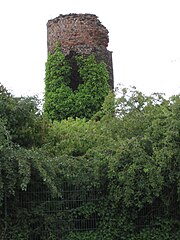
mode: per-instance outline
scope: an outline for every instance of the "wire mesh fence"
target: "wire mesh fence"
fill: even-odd
[[[98,214],[97,209],[102,203],[102,192],[98,189],[94,188],[88,189],[65,182],[63,183],[60,196],[54,196],[50,190],[41,182],[33,182],[28,186],[27,191],[17,191],[14,197],[9,198],[5,197],[4,200],[4,204],[0,210],[0,218],[1,216],[0,224],[4,226],[4,234],[0,234],[0,239],[3,240],[25,239],[32,240],[66,240],[70,233],[89,231],[96,231],[103,217]],[[166,210],[162,204],[158,200],[152,204],[154,205],[149,204],[139,212],[137,219],[134,219],[137,228],[151,225],[155,216],[162,216]],[[178,216],[179,206],[173,205],[171,215]]]
[[[40,182],[38,182],[28,185],[27,191],[23,191],[19,190],[16,194],[13,199],[6,199],[4,202],[3,211],[1,212],[1,216],[4,220],[4,229],[11,227],[6,225],[10,222],[18,229],[18,227],[26,226],[24,230],[28,236],[28,240],[55,239],[66,239],[66,237],[70,232],[81,231],[94,231],[97,227],[98,221],[98,217],[96,211],[91,211],[91,213],[86,214],[82,214],[82,210],[84,207],[84,212],[87,211],[87,208],[93,208],[97,203],[99,199],[98,196],[99,192],[95,189],[90,189],[80,188],[71,184],[63,183],[63,188],[61,191],[61,196],[54,196],[51,191],[47,189],[47,187]],[[10,233],[8,233],[8,237],[3,239],[14,239],[10,237]]]
[[[29,189],[26,194],[22,193],[19,196],[19,200],[22,206],[23,206],[31,212],[36,209],[37,213],[39,208],[40,212],[41,220],[40,222],[38,217],[37,221],[31,224],[32,233],[30,239],[46,239],[50,238],[50,233],[55,235],[54,237],[57,239],[61,239],[65,236],[70,232],[75,231],[80,231],[95,230],[97,222],[98,222],[97,217],[95,212],[86,217],[81,214],[80,211],[83,207],[87,207],[87,204],[91,205],[96,204],[98,199],[97,195],[97,191],[94,189],[87,190],[83,189],[80,189],[75,186],[64,183],[63,187],[62,196],[54,198],[49,191],[38,190]]]

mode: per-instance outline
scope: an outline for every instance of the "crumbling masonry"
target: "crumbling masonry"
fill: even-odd
[[[101,23],[96,15],[92,14],[70,14],[68,15],[60,15],[57,17],[48,21],[47,26],[47,36],[48,52],[53,53],[57,42],[60,43],[61,49],[63,53],[70,61],[74,72],[72,78],[74,82],[76,78],[76,82],[72,83],[72,88],[76,88],[79,83],[77,79],[78,79],[77,67],[75,65],[74,57],[77,55],[87,56],[91,54],[94,54],[98,62],[102,60],[106,63],[109,76],[109,84],[113,90],[114,85],[113,76],[112,53],[111,51],[107,50],[109,40],[108,31]]]

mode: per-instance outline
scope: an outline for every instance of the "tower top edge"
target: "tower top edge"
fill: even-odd
[[[83,18],[87,19],[88,18],[93,18],[97,20],[99,20],[99,18],[96,14],[86,13],[71,13],[69,14],[58,14],[60,15],[56,17],[49,20],[48,19],[47,25],[51,24],[52,23],[58,22],[59,19],[72,18],[79,18],[83,19]]]

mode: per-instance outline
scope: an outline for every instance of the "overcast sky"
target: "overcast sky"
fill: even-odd
[[[47,59],[47,30],[46,25],[48,20],[56,17],[60,14],[79,13],[89,13],[96,14],[101,22],[109,31],[109,50],[113,51],[113,62],[115,86],[119,83],[129,86],[130,85],[135,86],[146,94],[150,94],[153,92],[162,92],[169,96],[180,93],[180,0],[112,0],[110,1],[100,0],[2,0],[0,2],[0,82],[17,96],[23,95],[32,95],[36,94],[43,95],[44,89],[45,63]]]

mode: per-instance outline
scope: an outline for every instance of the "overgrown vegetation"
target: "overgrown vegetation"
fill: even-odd
[[[44,111],[48,118],[52,120],[59,120],[66,119],[69,117],[77,118],[76,117],[89,119],[98,111],[99,111],[109,90],[108,79],[108,73],[105,65],[103,62],[97,63],[94,56],[92,55],[84,59],[82,56],[76,56],[75,59],[78,70],[79,75],[81,82],[77,87],[77,89],[72,89],[71,84],[77,80],[75,79],[71,79],[73,69],[70,66],[70,64],[61,51],[60,47],[58,44],[53,54],[49,53],[48,59],[46,65],[45,92],[45,98]]]
[[[1,85],[0,90],[0,239],[24,240],[34,236],[39,239],[59,239],[57,233],[64,233],[62,239],[73,240],[124,240],[149,240],[153,239],[162,240],[178,240],[180,236],[179,210],[180,192],[180,95],[174,96],[166,100],[162,94],[154,94],[148,97],[135,89],[120,88],[116,99],[113,92],[109,92],[100,110],[92,115],[91,119],[71,117],[60,121],[48,122],[38,109],[38,101],[35,97],[17,98],[12,95]],[[70,229],[74,219],[90,219],[96,215],[96,227],[93,231],[86,226],[87,231],[81,231],[76,224]],[[65,205],[67,199],[77,199],[73,206]],[[64,189],[71,190],[68,196],[64,193]],[[43,228],[47,235],[40,235]],[[56,207],[52,204],[56,202]],[[66,211],[62,207],[66,207]]]

